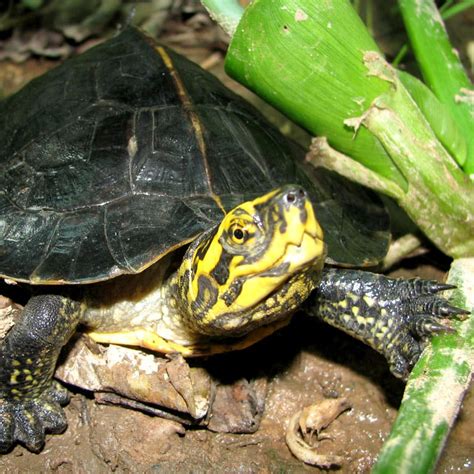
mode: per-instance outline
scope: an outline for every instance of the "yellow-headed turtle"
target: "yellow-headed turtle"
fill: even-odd
[[[60,432],[67,425],[61,407],[68,397],[52,379],[58,355],[79,324],[89,329],[97,341],[140,345],[163,352],[179,351],[190,357],[246,347],[286,323],[298,306],[370,344],[386,356],[394,374],[404,378],[419,356],[422,337],[445,328],[437,318],[457,312],[435,293],[447,286],[422,280],[395,280],[358,270],[335,268],[371,265],[383,258],[389,240],[387,215],[376,196],[322,169],[309,175],[301,164],[302,151],[282,137],[258,112],[197,66],[134,30],[129,28],[111,40],[92,49],[35,80],[0,105],[0,274],[9,279],[34,285],[35,295],[28,301],[21,318],[0,345],[0,451],[9,450],[17,441],[36,452],[43,446],[45,431]],[[188,245],[184,256],[176,249]]]

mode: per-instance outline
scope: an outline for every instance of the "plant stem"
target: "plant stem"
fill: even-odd
[[[409,95],[401,86],[395,93],[388,93],[378,98],[364,116],[362,124],[378,138],[405,176],[409,176],[409,189],[398,202],[426,235],[444,252],[456,258],[474,255],[474,188],[469,180],[456,165],[437,140],[433,139],[431,128],[424,123],[417,109],[408,106]],[[448,221],[452,227],[447,229]]]
[[[201,2],[209,13],[212,19],[218,23],[229,36],[232,36],[242,16],[244,9],[237,0],[201,0]]]
[[[441,17],[433,0],[399,0],[399,5],[411,44],[424,79],[426,83],[439,99],[448,106],[461,131],[462,130],[467,142],[467,156],[464,168],[467,173],[474,173],[474,122],[474,92],[470,81],[457,54],[454,50],[450,42]]]
[[[403,44],[396,56],[392,62],[393,67],[397,67],[405,57],[409,50],[409,46],[407,44]]]
[[[474,6],[474,0],[467,0],[461,3],[456,4],[450,8],[453,2],[454,1],[450,0],[445,3],[439,10],[444,21],[464,11],[465,10]],[[405,42],[401,47],[399,51],[394,59],[391,63],[394,67],[398,67],[398,66],[403,60],[409,51],[410,50],[409,46]]]
[[[416,250],[419,249],[422,243],[420,239],[417,235],[411,234],[407,234],[392,242],[386,255],[383,261],[382,271],[386,271]]]
[[[446,20],[474,6],[474,0],[466,0],[462,2],[451,6],[448,5],[446,8],[440,9],[440,11],[442,14],[443,19]]]
[[[474,319],[472,314],[463,321],[456,321],[453,325],[458,332],[439,335],[433,338],[432,344],[428,345],[414,369],[407,385],[401,407],[389,438],[386,442],[373,469],[371,474],[433,473],[448,434],[455,420],[465,392],[468,390],[474,368]],[[472,312],[474,308],[474,258],[454,260],[448,278],[448,282],[457,286],[452,295],[451,303]]]

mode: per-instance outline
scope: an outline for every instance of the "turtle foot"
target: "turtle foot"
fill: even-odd
[[[454,317],[461,318],[469,313],[451,305],[442,294],[446,290],[454,289],[452,285],[417,278],[408,280],[391,278],[383,275],[356,270],[331,268],[323,270],[320,284],[308,302],[308,311],[364,342],[385,356],[389,363],[391,372],[397,377],[406,380],[411,370],[419,358],[430,336],[437,333],[453,331],[449,320]]]
[[[399,299],[394,299],[398,305],[396,313],[400,316],[401,327],[397,337],[392,340],[391,347],[387,347],[387,355],[392,373],[398,377],[405,380],[408,376],[411,369],[418,360],[429,337],[435,334],[443,332],[454,332],[448,319],[455,317],[460,318],[467,316],[469,312],[451,305],[440,293],[455,287],[435,281],[416,279],[411,280],[398,280],[399,284],[398,293]]]
[[[67,390],[54,380],[49,388],[36,397],[18,400],[6,399],[0,399],[0,453],[4,453],[10,450],[17,441],[22,444],[29,450],[36,453],[41,450],[45,442],[45,433],[61,433],[67,428],[67,421],[62,406],[68,403],[69,399]]]

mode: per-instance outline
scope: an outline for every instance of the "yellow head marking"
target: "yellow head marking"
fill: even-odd
[[[305,298],[310,290],[302,289],[306,285],[299,284],[285,290],[283,295],[278,295],[278,291],[292,278],[311,267],[321,268],[325,257],[325,250],[322,231],[316,219],[312,205],[303,189],[295,186],[288,186],[239,205],[227,214],[217,229],[189,249],[181,275],[187,275],[188,281],[185,285],[190,312],[207,333],[210,326],[217,324],[221,327],[241,328],[246,324],[252,325],[257,317],[264,323],[264,304],[273,309],[269,312],[276,314],[278,305],[282,312],[288,311],[288,301],[296,298],[296,293],[301,293],[301,298]]]

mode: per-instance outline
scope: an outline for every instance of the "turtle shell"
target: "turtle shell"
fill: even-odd
[[[98,282],[121,274],[139,272],[168,252],[190,241],[203,231],[219,222],[225,212],[239,203],[285,183],[301,183],[310,193],[329,243],[329,258],[345,265],[375,264],[385,253],[388,240],[388,219],[383,207],[375,195],[325,170],[304,171],[303,151],[285,138],[250,105],[225,87],[213,76],[188,60],[159,45],[136,29],[129,28],[110,40],[65,63],[31,82],[0,105],[0,274],[15,280],[41,284]]]

